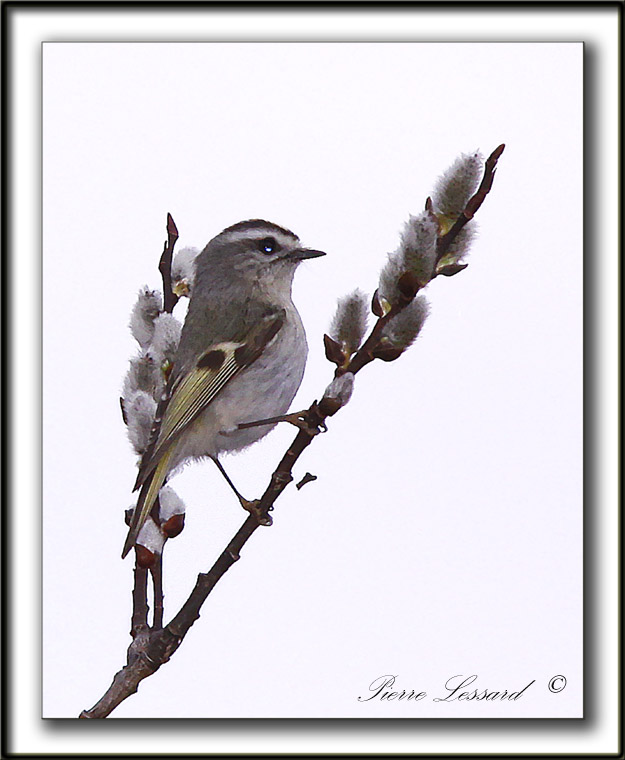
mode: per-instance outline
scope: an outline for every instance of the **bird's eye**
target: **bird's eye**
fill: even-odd
[[[271,237],[267,237],[259,241],[258,244],[261,252],[268,255],[274,253],[279,250],[280,246],[275,239]]]

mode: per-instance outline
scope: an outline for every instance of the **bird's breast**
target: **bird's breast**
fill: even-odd
[[[217,441],[221,451],[231,451],[241,449],[266,435],[275,425],[266,425],[233,432],[239,424],[261,420],[287,413],[303,377],[307,356],[307,344],[304,330],[298,313],[294,309],[287,316],[284,326],[257,360],[235,378],[218,397],[215,411],[219,418],[221,431]]]

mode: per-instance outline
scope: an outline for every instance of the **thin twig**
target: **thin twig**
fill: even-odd
[[[152,577],[154,593],[154,606],[153,623],[152,628],[156,630],[163,628],[164,606],[164,599],[162,579],[163,558],[161,553],[155,557],[154,563],[150,568],[150,572]]]
[[[313,475],[309,472],[306,472],[302,479],[296,485],[297,490],[301,490],[302,487],[307,484],[316,480],[317,476]]]
[[[133,602],[133,610],[131,622],[131,635],[133,639],[148,629],[148,614],[147,591],[147,570],[135,564],[134,573],[134,585],[132,594]]]
[[[157,629],[162,628],[164,612],[164,602],[162,578],[162,554],[165,548],[166,543],[162,546],[162,551],[156,555],[150,568],[154,598],[154,610],[152,627]],[[160,511],[161,509],[160,496],[157,496],[150,512],[151,517],[158,527],[161,525]]]
[[[173,250],[178,237],[178,231],[172,216],[168,212],[167,219],[167,238],[158,267],[162,277],[163,285],[164,310],[170,314],[178,301],[178,296],[173,292],[171,282],[171,267],[173,255]]]

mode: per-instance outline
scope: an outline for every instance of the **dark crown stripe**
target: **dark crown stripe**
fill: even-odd
[[[251,230],[257,230],[263,234],[278,233],[289,236],[296,240],[300,238],[291,231],[276,224],[260,219],[252,219],[250,220],[242,221],[226,228],[220,234],[228,233]]]

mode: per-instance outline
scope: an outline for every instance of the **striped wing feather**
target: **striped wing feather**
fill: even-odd
[[[167,407],[162,423],[153,457],[158,458],[159,454],[175,439],[178,434],[198,416],[232,378],[246,366],[238,364],[235,358],[235,351],[241,344],[230,343],[213,346],[211,351],[223,351],[225,358],[219,369],[201,368],[196,367],[183,378],[176,387]]]
[[[141,464],[135,486],[135,490],[143,484],[164,453],[180,434],[207,406],[234,376],[254,362],[283,325],[285,316],[284,309],[265,318],[249,333],[244,341],[234,342],[224,342],[210,346],[198,359],[194,368],[189,372],[176,380],[169,400],[166,404],[158,430],[153,433],[153,443],[149,447]],[[218,366],[211,366],[211,363],[205,364],[205,360],[220,354],[224,355]]]

